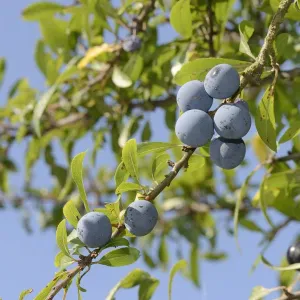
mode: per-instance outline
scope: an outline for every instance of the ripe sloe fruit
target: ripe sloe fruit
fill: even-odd
[[[141,40],[138,36],[132,35],[133,36],[129,36],[123,43],[122,47],[124,51],[129,52],[133,52],[139,49],[140,49],[141,45]]]
[[[238,72],[230,65],[226,64],[219,64],[211,69],[207,74],[204,81],[204,86],[206,91],[211,97],[219,99],[224,99],[233,96],[238,89],[240,84],[240,80]]]
[[[288,248],[287,255],[287,260],[289,264],[300,263],[300,242],[296,242],[296,243]]]
[[[205,112],[198,110],[193,109],[185,112],[180,116],[176,123],[175,128],[175,132],[180,141],[186,145],[193,147],[199,147],[204,145],[212,138],[214,131],[213,126],[213,122],[210,116]]]
[[[111,237],[112,231],[112,227],[109,219],[105,214],[98,212],[89,212],[80,219],[77,225],[77,231],[78,237],[87,247],[94,248],[101,247],[108,243]]]
[[[129,205],[126,210],[125,215],[125,226],[129,232],[136,236],[144,236],[148,234],[152,231],[156,224],[158,219],[158,213],[155,207],[151,202],[144,200],[136,200]]]
[[[218,138],[213,139],[210,145],[210,157],[214,164],[224,169],[232,169],[238,166],[243,160],[245,156],[246,150],[245,144],[242,139],[234,140],[230,140],[220,137],[216,137]]]
[[[204,88],[204,86],[203,82],[197,80],[193,80],[184,84],[179,90],[177,94],[177,102],[180,109],[184,112],[191,109],[195,109],[202,110],[206,112],[211,108],[213,100],[213,98],[208,95]]]
[[[220,107],[215,114],[214,119],[214,127],[217,133],[222,137],[229,139],[237,139],[241,138],[247,134],[250,129],[251,125],[251,117],[248,109],[247,108],[247,104],[243,104],[244,101],[240,101],[237,103],[225,104]]]

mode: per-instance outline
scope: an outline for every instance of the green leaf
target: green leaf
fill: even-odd
[[[251,231],[255,232],[259,232],[263,233],[264,232],[263,229],[256,224],[251,220],[247,219],[241,219],[239,222],[240,225],[246,228]]]
[[[61,271],[57,273],[56,273],[54,278],[47,284],[45,288],[41,290],[39,294],[33,299],[35,300],[45,300],[51,291],[52,289],[59,281],[64,279],[67,278],[68,274],[69,273],[65,271]]]
[[[293,37],[288,33],[282,33],[277,36],[275,41],[276,51],[277,56],[286,58],[290,58],[294,56],[294,48]]]
[[[123,182],[117,187],[116,192],[116,194],[119,194],[130,191],[138,191],[142,189],[142,188],[143,187],[138,184],[130,182]]]
[[[137,145],[137,150],[138,156],[140,156],[142,157],[148,154],[153,153],[158,153],[163,152],[172,148],[176,147],[180,147],[181,145],[172,144],[168,143],[158,142],[144,142],[146,143],[141,143]]]
[[[216,261],[218,261],[226,259],[227,257],[226,253],[222,252],[218,253],[214,252],[208,252],[206,253],[202,253],[201,252],[200,257],[207,260]]]
[[[138,285],[139,285],[146,280],[155,280],[157,279],[151,277],[148,273],[140,269],[135,269],[129,273],[121,280],[117,284],[110,292],[108,296],[107,295],[106,300],[113,300],[115,299],[115,295],[116,293],[120,288],[129,289]],[[138,298],[145,300],[151,298]]]
[[[140,254],[139,250],[135,248],[129,247],[125,247],[127,248],[122,248],[109,252],[102,257],[101,258],[97,263],[108,266],[115,267],[124,266],[129,265],[133,263],[139,258]]]
[[[144,142],[149,141],[151,138],[152,133],[151,131],[151,127],[149,122],[148,120],[145,124],[145,125],[142,132],[141,139]]]
[[[277,189],[286,189],[287,187],[291,188],[299,186],[299,182],[300,170],[299,168],[295,169],[290,169],[286,171],[280,172],[275,173],[270,175],[271,176],[265,178],[265,185],[266,189],[271,190],[276,188]]]
[[[3,82],[4,77],[6,68],[6,62],[4,58],[0,58],[0,88]]]
[[[166,268],[168,264],[169,258],[168,250],[166,241],[165,236],[162,236],[161,239],[160,244],[158,250],[158,255],[159,259],[162,264],[164,268]]]
[[[117,237],[119,238],[116,238],[112,240],[103,247],[102,249],[106,249],[112,247],[116,247],[114,248],[118,247],[123,246],[129,247],[129,241],[126,239],[121,237]]]
[[[55,82],[49,90],[45,92],[39,101],[36,105],[34,109],[33,116],[32,120],[34,129],[39,138],[40,136],[41,138],[40,124],[40,120],[48,104],[51,100],[57,89],[59,84],[70,77],[76,72],[77,72],[77,68],[74,66],[78,60],[78,57],[74,56],[68,63],[63,71],[58,77]]]
[[[246,195],[247,190],[248,188],[249,182],[252,177],[258,169],[254,169],[246,178],[240,190],[238,199],[237,200],[235,207],[234,214],[234,235],[238,249],[240,249],[238,241],[238,223],[239,213],[240,207]]]
[[[249,21],[243,20],[239,25],[240,38],[240,42],[239,51],[246,54],[252,58],[255,59],[255,57],[252,53],[250,48],[248,44],[248,41],[252,35],[254,31],[254,28],[253,24]]]
[[[63,252],[59,252],[55,257],[54,264],[57,268],[65,269],[68,266],[74,263],[75,262],[73,258],[70,257],[65,255]]]
[[[63,213],[68,222],[75,228],[77,227],[77,224],[81,216],[74,203],[72,200],[70,200],[64,205],[63,209]]]
[[[288,271],[284,271],[280,272],[279,277],[279,281],[281,286],[287,286],[285,287],[292,286],[290,285],[294,282],[295,276],[297,273],[297,271],[295,270],[290,270]],[[287,257],[283,257],[282,261],[281,262],[281,267],[285,267],[289,265],[286,258]]]
[[[123,162],[121,162],[118,166],[115,173],[114,177],[115,183],[116,188],[122,183],[126,181],[128,179],[129,175]]]
[[[296,270],[300,269],[300,263],[293,264],[286,266],[283,267],[279,266],[274,266],[262,255],[260,255],[260,258],[263,263],[268,267],[276,271],[285,271]]]
[[[139,124],[140,123],[138,123],[141,117],[139,116],[132,116],[125,124],[119,136],[118,143],[120,147],[124,147],[129,138],[129,137],[133,135],[135,130],[138,128]]]
[[[251,294],[249,298],[249,300],[261,300],[263,296],[264,297],[268,295],[273,292],[280,290],[281,290],[285,287],[277,287],[269,289],[267,289],[262,286],[257,286],[255,287],[254,287]]]
[[[198,246],[194,244],[191,246],[190,257],[190,274],[191,278],[195,285],[199,287],[200,286],[199,279],[199,261]]]
[[[33,289],[29,289],[22,291],[19,296],[19,300],[23,300],[26,296],[27,295],[31,293],[32,293]]]
[[[156,289],[159,284],[159,280],[158,280],[154,278],[146,278],[140,283],[139,294],[138,292],[139,299],[146,300],[150,300]]]
[[[130,87],[133,83],[130,77],[119,69],[119,68],[115,66],[113,71],[112,78],[113,83],[118,87],[122,88],[126,88]]]
[[[224,63],[232,65],[238,72],[242,71],[252,63],[248,62],[224,58],[200,58],[189,62],[183,65],[181,69],[176,74],[174,78],[174,82],[179,85],[182,85],[189,81],[194,80],[204,80],[207,73],[211,68],[219,64],[223,64]]]
[[[181,35],[185,38],[190,38],[192,34],[192,17],[190,7],[190,0],[178,0],[172,8],[170,14],[170,22],[173,28]]]
[[[25,20],[30,21],[36,21],[54,14],[57,13],[62,12],[64,8],[65,7],[57,3],[49,2],[37,2],[30,5],[26,8],[23,10],[22,15]]]
[[[129,60],[124,67],[123,72],[129,76],[133,82],[137,81],[139,78],[143,69],[144,63],[144,61],[141,55],[137,54],[132,54],[134,55],[131,55]]]
[[[290,128],[288,128],[279,141],[279,143],[284,143],[292,139],[298,135],[300,134],[300,121],[296,120],[297,121],[292,122],[290,126]]]
[[[69,46],[68,31],[68,21],[50,16],[46,17],[48,18],[42,18],[39,23],[41,32],[44,40],[46,44],[50,47],[52,51],[59,55],[64,51],[65,53],[68,49],[69,51],[70,44]]]
[[[56,234],[56,242],[59,248],[64,254],[65,255],[72,258],[69,251],[68,247],[67,238],[66,224],[66,220],[65,219],[61,221],[57,227]]]
[[[86,194],[83,182],[83,161],[86,154],[86,152],[81,152],[74,157],[71,163],[71,171],[72,177],[74,181],[78,188],[81,199],[83,202],[86,212],[90,212],[89,204],[88,203]]]
[[[267,212],[267,208],[266,193],[265,182],[263,181],[260,187],[260,194],[259,201],[261,209],[265,218],[271,227],[273,228],[275,227]]]
[[[161,175],[162,171],[168,167],[168,165],[167,163],[170,158],[169,154],[165,153],[163,153],[159,155],[153,160],[152,167],[152,177],[154,181]]]
[[[121,201],[120,202],[121,197],[119,196],[117,200],[114,202],[105,204],[105,208],[106,208],[111,217],[110,219],[112,223],[119,223],[119,220]]]
[[[36,105],[34,109],[32,121],[33,122],[33,126],[38,137],[41,137],[40,122],[40,120],[47,106],[55,92],[56,92],[57,86],[55,83],[49,90],[45,92],[39,101]]]
[[[205,164],[205,158],[202,156],[196,154],[192,154],[194,155],[189,159],[188,164],[187,172],[194,171],[199,171]]]
[[[130,139],[125,145],[122,151],[122,160],[124,163],[127,171],[128,171],[132,178],[133,178],[138,182],[139,182],[138,165],[138,160],[137,147],[136,140],[134,139]]]
[[[298,21],[300,20],[300,14],[298,10],[295,5],[290,5],[289,9],[285,17],[286,18],[293,20]],[[270,5],[273,11],[276,12],[279,6],[280,2],[280,0],[270,0]]]
[[[264,94],[262,99],[259,104],[255,117],[255,122],[258,133],[261,138],[266,145],[272,150],[276,152],[277,151],[276,136],[276,127],[274,111],[274,96],[271,91],[271,87],[269,87]]]
[[[174,264],[170,272],[168,284],[168,299],[171,300],[172,292],[172,286],[174,277],[176,273],[187,268],[187,262],[184,260],[180,260],[175,264]]]

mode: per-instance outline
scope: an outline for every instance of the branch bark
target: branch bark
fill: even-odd
[[[184,167],[187,166],[189,158],[190,158],[196,149],[194,148],[188,148],[182,158],[177,162],[175,164],[171,171],[162,182],[161,182],[146,196],[145,200],[151,201],[155,199],[166,187],[170,185],[170,184],[177,175],[180,170]]]
[[[270,52],[273,47],[273,43],[277,34],[280,24],[284,21],[284,17],[294,0],[281,0],[278,9],[274,15],[268,29],[268,31],[261,49],[257,58],[255,62],[251,65],[243,72],[240,87],[240,91],[245,88],[249,81],[253,80],[255,77],[259,82],[263,71],[264,66],[266,65],[266,61]]]

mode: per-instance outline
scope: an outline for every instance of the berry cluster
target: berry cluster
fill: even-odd
[[[175,129],[176,134],[180,141],[186,145],[195,148],[203,146],[211,140],[210,149],[210,158],[216,165],[224,169],[232,169],[238,166],[243,161],[246,151],[245,142],[241,139],[249,132],[251,125],[251,119],[247,103],[239,98],[235,103],[227,103],[220,106],[216,112],[213,119],[208,112],[212,105],[214,99],[224,99],[232,97],[239,90],[240,81],[238,72],[231,66],[227,64],[219,64],[211,69],[206,76],[204,82],[193,80],[186,83],[179,89],[177,96],[177,102],[180,109],[183,113],[176,122]],[[215,131],[220,135],[212,140]]]
[[[91,248],[95,248],[102,247],[108,243],[111,238],[112,232],[112,226],[109,219],[105,214],[98,212],[89,212],[80,219],[77,225],[77,234],[79,239],[87,246]],[[143,236],[148,234],[152,231],[156,224],[158,219],[158,213],[155,207],[151,202],[144,200],[136,200],[129,205],[126,210],[125,215],[125,226],[128,231],[132,234],[136,236]]]

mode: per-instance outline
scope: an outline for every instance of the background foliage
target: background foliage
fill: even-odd
[[[123,183],[129,175],[122,171],[122,151],[127,141],[134,137],[137,141],[138,183],[144,186],[155,186],[169,171],[168,160],[178,161],[182,155],[180,144],[174,134],[174,127],[178,114],[175,98],[177,87],[192,79],[202,79],[211,67],[221,62],[231,63],[241,74],[259,56],[272,16],[276,12],[280,1],[173,1],[131,1],[117,2],[92,0],[76,2],[67,6],[56,3],[37,3],[25,8],[22,14],[25,20],[39,23],[41,38],[37,41],[34,55],[37,66],[45,78],[46,89],[42,92],[32,88],[26,78],[18,79],[8,92],[6,105],[0,110],[1,134],[1,152],[0,185],[5,205],[9,202],[19,208],[26,208],[27,202],[33,200],[43,228],[57,227],[63,218],[63,206],[70,198],[82,215],[87,204],[81,187],[78,194],[78,176],[71,173],[69,168],[77,142],[88,135],[93,139],[93,148],[89,150],[84,165],[84,185],[90,209],[104,207],[105,203],[117,201],[115,190],[122,192],[122,201],[124,208],[135,198],[137,187]],[[246,162],[239,170],[225,171],[213,167],[207,157],[207,146],[197,150],[190,160],[189,165],[155,201],[160,213],[160,221],[153,234],[142,239],[130,239],[131,244],[140,250],[145,263],[151,268],[166,268],[171,265],[169,250],[175,247],[178,259],[188,260],[185,274],[195,285],[200,286],[198,263],[200,259],[221,260],[227,257],[218,244],[220,211],[226,216],[225,229],[237,237],[238,226],[262,235],[261,253],[267,249],[279,231],[291,222],[298,222],[299,178],[298,154],[300,149],[299,96],[299,13],[295,4],[291,6],[275,38],[273,58],[279,63],[278,78],[274,86],[274,61],[266,59],[261,79],[249,75],[247,88],[242,91],[243,98],[248,101],[258,135],[254,134],[248,142],[249,155],[256,155],[261,164],[257,167]],[[11,148],[21,142],[26,142],[27,150],[24,154],[25,173],[23,189],[17,192],[12,188],[9,173],[18,172],[15,159],[10,153]],[[157,144],[139,144],[151,140],[153,123],[147,112],[164,110],[165,123],[169,131],[169,139]],[[47,189],[35,186],[32,179],[37,163],[42,160],[46,163],[51,174],[51,187]],[[134,32],[142,39],[142,49],[133,53],[125,53],[121,47],[123,39]],[[168,43],[158,43],[160,28],[170,23],[179,35]],[[116,166],[104,167],[96,161],[102,147],[110,147]],[[289,286],[293,281],[293,274],[282,272],[279,285]],[[269,223],[262,228],[256,221],[256,217],[262,210]],[[3,57],[0,64],[0,81],[5,78],[6,62]],[[277,224],[271,219],[272,211],[279,211],[281,222]],[[250,176],[241,181],[238,174],[244,167]],[[53,150],[58,144],[64,159],[55,157]],[[290,151],[274,157],[272,151],[283,149]],[[189,253],[182,252],[181,243],[188,244]],[[30,231],[30,219],[24,219],[25,228]],[[125,161],[123,153],[123,161],[129,174],[133,175]],[[251,178],[257,170],[258,176],[256,182]],[[55,266],[63,267],[60,259]],[[157,284],[154,279],[149,280],[149,284]],[[150,274],[140,273],[149,278]]]

